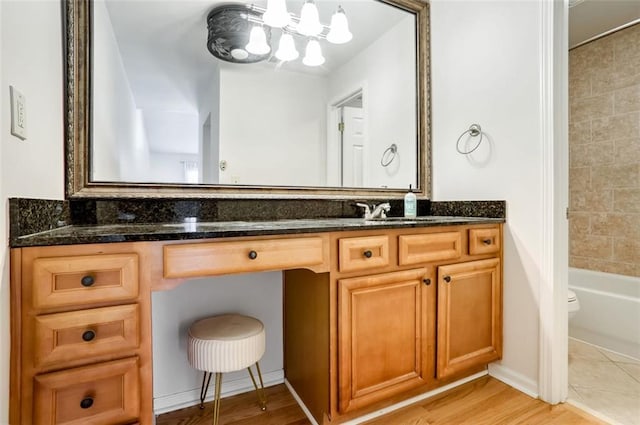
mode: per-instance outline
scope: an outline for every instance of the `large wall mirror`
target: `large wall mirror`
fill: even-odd
[[[210,0],[63,0],[66,56],[67,121],[66,125],[67,197],[282,196],[337,197],[398,197],[411,186],[423,196],[430,196],[428,3],[424,0],[257,0],[253,2]]]

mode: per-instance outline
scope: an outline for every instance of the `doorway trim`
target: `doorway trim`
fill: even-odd
[[[540,5],[540,22],[541,76],[540,87],[542,156],[543,160],[541,172],[542,190],[540,203],[542,223],[541,241],[542,253],[540,268],[539,319],[539,373],[538,392],[541,399],[551,404],[557,404],[566,400],[568,391],[568,322],[567,301],[568,279],[568,123],[568,3],[564,1],[557,2],[543,1]]]
[[[336,169],[340,169],[342,174],[342,150],[341,141],[336,130],[341,121],[340,110],[340,106],[348,102],[357,96],[362,95],[362,104],[363,114],[366,120],[368,116],[369,105],[368,102],[368,85],[366,80],[357,83],[340,92],[343,93],[329,100],[327,104],[327,132],[325,154],[326,152],[326,181],[327,185],[341,187],[342,183],[341,175],[337,179],[332,177],[332,172]],[[365,173],[366,180],[364,180],[366,186],[368,178],[368,153],[365,152],[364,159]],[[369,137],[367,129],[365,129],[365,137]]]

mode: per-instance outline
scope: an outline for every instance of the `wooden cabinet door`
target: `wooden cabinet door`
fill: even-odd
[[[411,270],[339,280],[338,307],[338,350],[339,412],[354,410],[424,384],[434,369],[428,365],[428,327],[427,306],[429,293],[433,298],[435,285],[430,283],[426,267]]]
[[[502,288],[500,272],[500,260],[495,258],[485,260],[462,263],[438,267],[437,342],[437,378],[445,378],[467,369],[499,359],[502,354]]]

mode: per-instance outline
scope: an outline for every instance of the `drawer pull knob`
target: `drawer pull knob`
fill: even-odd
[[[248,258],[252,260],[256,259],[258,255],[256,251],[252,250],[251,250],[248,255]]]
[[[371,258],[372,256],[373,255],[371,250],[366,250],[365,252],[364,250],[363,256],[367,258]]]
[[[424,284],[428,286],[429,285],[431,284],[431,279],[427,278],[425,279],[423,279]]]
[[[490,239],[484,239],[482,240],[483,244],[487,245],[491,245],[492,244],[492,240]]]
[[[86,330],[82,335],[82,337],[83,341],[88,342],[92,341],[95,337],[96,336],[95,331],[91,330]]]
[[[86,397],[80,401],[80,406],[83,409],[88,409],[88,408],[92,407],[94,401],[92,397]]]
[[[444,276],[443,280],[447,283],[450,283],[451,281],[451,277],[449,276]]]
[[[81,282],[82,286],[87,287],[88,287],[92,286],[95,282],[95,280],[93,276],[88,275],[83,277],[82,276]]]

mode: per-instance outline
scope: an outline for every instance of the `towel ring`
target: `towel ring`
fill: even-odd
[[[383,153],[380,162],[383,167],[386,167],[392,163],[396,156],[397,152],[397,145],[394,143],[389,146]]]
[[[469,154],[475,151],[480,145],[483,140],[483,134],[480,125],[476,124],[472,124],[469,129],[465,131],[461,134],[457,140],[456,144],[456,148],[459,153],[464,155]],[[462,151],[459,145],[461,140],[465,134],[469,134],[470,137],[476,137],[479,135],[480,137],[476,145],[471,149],[467,151]]]

